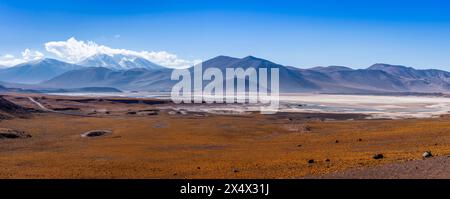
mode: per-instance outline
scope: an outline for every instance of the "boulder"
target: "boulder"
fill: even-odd
[[[427,151],[423,153],[422,156],[424,158],[428,158],[433,157],[433,153],[432,155],[431,151]]]
[[[384,155],[382,154],[375,154],[373,157],[373,159],[383,159],[384,157]]]
[[[108,130],[92,130],[81,134],[81,137],[85,138],[90,137],[97,137],[101,136],[108,135],[112,134],[112,131]]]
[[[146,115],[150,115],[148,116],[153,115],[158,115],[158,112],[156,111],[150,111],[146,113],[148,114]]]

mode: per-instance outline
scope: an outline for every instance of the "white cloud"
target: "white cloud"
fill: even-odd
[[[22,52],[21,53],[22,57],[17,57],[13,55],[9,54],[8,54],[1,56],[0,57],[0,66],[12,66],[26,62],[36,60],[42,59],[44,56],[44,54],[38,51],[33,51],[29,49],[26,49]]]
[[[14,55],[8,54],[7,54],[3,56],[3,58],[8,59],[13,59],[14,57]]]
[[[24,60],[35,60],[42,59],[44,56],[44,54],[38,51],[32,51],[28,49],[26,49],[21,53]]]
[[[80,41],[72,37],[65,41],[53,41],[45,43],[45,47],[47,51],[52,53],[61,58],[73,63],[79,62],[95,54],[106,54],[111,55],[120,54],[137,56],[142,57],[160,65],[172,68],[185,68],[191,66],[200,62],[200,60],[194,60],[192,61],[178,58],[178,56],[164,51],[154,52],[156,51],[136,51],[124,49],[118,49],[107,47],[109,46],[100,45],[92,41]]]

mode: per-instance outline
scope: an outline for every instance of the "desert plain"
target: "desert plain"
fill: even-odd
[[[368,119],[367,115],[359,113],[337,113],[281,112],[270,115],[264,115],[257,112],[247,112],[246,114],[197,112],[187,109],[181,109],[168,100],[144,98],[63,96],[36,94],[2,93],[0,111],[0,129],[9,129],[22,132],[28,136],[14,138],[2,137],[0,141],[0,178],[107,178],[198,179],[273,178],[277,179],[320,178],[450,178],[450,168],[447,159],[450,154],[450,116],[443,114],[436,117],[392,119],[386,118]],[[82,134],[94,130],[109,132],[99,136],[82,136]],[[431,152],[433,157],[422,157],[425,151]]]

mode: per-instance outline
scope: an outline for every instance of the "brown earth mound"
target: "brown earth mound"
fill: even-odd
[[[24,133],[26,132],[10,129],[4,128],[0,128],[0,139],[14,139],[23,138],[27,138],[31,137],[31,135]]]
[[[1,96],[0,97],[0,114],[3,113],[14,115],[23,115],[29,113],[30,111],[29,109],[25,108],[14,103],[8,100],[7,100]]]

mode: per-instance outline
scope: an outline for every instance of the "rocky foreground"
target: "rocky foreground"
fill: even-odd
[[[450,179],[450,157],[446,156],[441,157],[437,157],[421,160],[416,160],[379,166],[368,168],[361,168],[351,169],[346,171],[329,174],[321,176],[316,176],[312,178],[340,179],[407,179]]]
[[[411,119],[391,120],[387,119],[369,120],[359,114],[283,113],[272,115],[261,115],[257,112],[243,115],[200,113],[177,109],[177,107],[165,101],[150,99],[94,98],[10,94],[2,97],[1,113],[10,117],[0,121],[0,126],[5,132],[15,134],[0,140],[0,178],[306,178],[429,178],[441,178],[449,175],[447,155],[450,154],[450,117],[445,116],[429,119]],[[425,151],[431,152],[434,157],[423,160]]]

